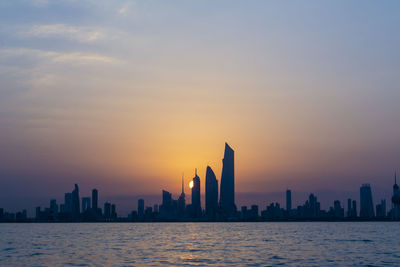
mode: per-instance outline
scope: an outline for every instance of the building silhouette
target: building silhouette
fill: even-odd
[[[77,184],[75,184],[75,187],[72,193],[72,215],[74,219],[78,219],[80,215],[80,203],[79,192],[79,188]]]
[[[72,214],[73,206],[73,198],[72,193],[65,193],[64,198],[64,204],[61,210],[62,212],[70,215]]]
[[[182,188],[181,189],[181,193],[178,199],[178,213],[180,217],[184,216],[185,212],[186,205],[184,189],[184,177],[182,173],[182,179],[181,183]]]
[[[369,184],[363,184],[360,188],[360,217],[363,218],[370,218],[375,217],[374,207],[372,197],[372,193],[371,188]]]
[[[82,200],[82,213],[83,213],[90,210],[91,208],[91,198],[89,197],[83,197]]]
[[[221,177],[220,194],[220,205],[223,216],[230,217],[235,216],[236,210],[235,199],[234,176],[234,150],[225,142],[225,149],[223,161],[222,173]]]
[[[290,217],[292,206],[292,201],[291,190],[287,189],[286,192],[286,212],[288,217]]]
[[[376,205],[376,217],[379,218],[385,218],[386,216],[386,200],[384,199],[382,199],[380,203]]]
[[[392,202],[392,218],[395,219],[400,219],[400,190],[398,185],[397,184],[397,178],[396,173],[395,173],[393,189]]]
[[[107,202],[105,202],[104,205],[104,217],[106,220],[110,220],[111,218],[111,203]]]
[[[98,191],[97,189],[93,189],[92,192],[92,209],[96,212],[97,212],[98,206]]]
[[[205,200],[206,210],[206,214],[208,218],[215,219],[216,217],[218,206],[218,182],[216,178],[215,174],[211,168],[211,167],[207,166],[206,173],[206,184],[205,189],[206,193]]]
[[[193,217],[200,217],[202,213],[201,206],[201,198],[200,191],[201,193],[200,186],[200,179],[198,175],[197,174],[197,169],[195,169],[195,176],[193,179],[193,186],[191,190],[191,194],[192,202],[191,204],[192,214]]]
[[[49,212],[50,210],[50,215],[54,221],[58,216],[58,213],[59,211],[56,199],[51,199],[50,202],[50,207]]]
[[[144,217],[144,199],[139,199],[138,202],[138,216],[139,220],[142,220]]]

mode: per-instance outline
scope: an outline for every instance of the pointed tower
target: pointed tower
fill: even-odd
[[[193,179],[192,196],[192,204],[191,202],[192,208],[192,216],[195,217],[201,217],[201,212],[202,214],[201,208],[200,189],[200,179],[198,175],[197,174],[197,169],[195,169],[195,176]]]
[[[393,187],[393,195],[391,201],[392,199],[392,218],[398,220],[396,219],[400,219],[400,192],[399,187],[397,184],[397,176],[395,171],[394,181],[395,180]]]
[[[206,174],[205,199],[205,204],[206,214],[209,219],[215,219],[216,217],[218,206],[218,182],[214,173],[211,167],[207,166]]]
[[[221,178],[220,193],[220,205],[222,212],[225,217],[230,217],[235,216],[236,210],[235,200],[234,177],[234,150],[225,142],[225,149],[223,161],[223,165]]]
[[[185,201],[184,184],[184,174],[182,174],[182,189],[181,194],[178,199],[178,211],[180,216],[183,216],[185,212],[186,205]]]

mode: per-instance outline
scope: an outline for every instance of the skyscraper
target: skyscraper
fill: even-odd
[[[211,218],[215,218],[216,216],[218,205],[218,182],[214,173],[211,167],[207,166],[206,173],[206,189],[205,187],[206,195],[206,213],[207,217]]]
[[[371,188],[369,184],[363,184],[360,188],[360,217],[363,218],[371,218],[375,216],[374,207],[373,203],[372,196]]]
[[[289,217],[290,213],[291,209],[292,209],[292,205],[291,190],[287,189],[286,194],[286,208],[287,214]]]
[[[72,214],[75,219],[79,218],[80,214],[80,202],[79,193],[79,189],[77,184],[75,184],[75,187],[72,193]]]
[[[191,202],[192,208],[192,212],[193,212],[192,216],[196,217],[200,217],[202,212],[201,209],[200,189],[200,179],[198,175],[197,174],[197,168],[195,171],[195,176],[193,179],[193,185],[191,193],[192,193],[192,204]]]
[[[104,205],[104,217],[107,221],[108,220],[111,218],[111,203],[107,202],[105,202]]]
[[[144,215],[144,199],[139,199],[138,202],[138,215],[139,219],[143,219]]]
[[[93,189],[92,192],[92,209],[96,212],[97,212],[98,206],[98,191],[97,189]]]
[[[397,186],[397,181],[396,172],[395,175],[394,179],[395,179],[393,187],[393,195],[391,201],[392,199],[392,218],[395,219],[400,219],[400,190],[398,184]]]
[[[352,217],[352,210],[351,206],[352,200],[349,198],[348,197],[347,204],[347,217]]]
[[[220,193],[220,206],[224,216],[234,216],[236,212],[235,198],[234,179],[234,152],[232,148],[225,142],[225,149],[223,161],[223,165],[221,178]]]
[[[182,173],[182,189],[181,194],[178,199],[178,212],[180,216],[183,216],[185,212],[186,203],[185,201],[184,184],[184,177]]]
[[[64,210],[61,212],[64,212],[70,214],[72,213],[73,200],[72,193],[65,193],[64,202]]]

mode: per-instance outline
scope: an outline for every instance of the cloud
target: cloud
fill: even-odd
[[[0,64],[1,66],[1,60],[14,57],[19,57],[26,58],[26,57],[39,59],[44,60],[48,60],[54,63],[60,63],[69,62],[86,64],[93,63],[116,63],[121,62],[120,60],[115,58],[93,53],[74,52],[68,53],[51,51],[47,51],[35,49],[23,48],[11,48],[7,49],[0,49]]]
[[[118,13],[122,15],[126,15],[127,13],[132,11],[134,9],[135,3],[136,2],[130,1],[129,2],[125,2],[123,6],[118,10]]]
[[[22,30],[18,31],[16,35],[24,38],[28,37],[43,38],[65,38],[73,40],[84,43],[91,42],[104,38],[106,36],[102,30],[91,27],[78,26],[74,26],[65,24],[49,24],[47,25],[35,25],[30,27],[26,30]]]

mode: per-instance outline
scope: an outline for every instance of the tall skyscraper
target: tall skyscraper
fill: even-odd
[[[216,218],[216,216],[218,205],[218,182],[214,173],[211,167],[207,166],[206,173],[206,189],[205,187],[206,194],[206,203],[205,201],[206,209],[206,213],[207,217],[212,218]]]
[[[192,204],[191,202],[193,215],[195,217],[200,217],[202,212],[201,209],[200,187],[200,179],[198,175],[197,174],[197,168],[195,171],[195,176],[193,179],[193,186],[191,190],[192,196]]]
[[[170,192],[163,190],[162,191],[162,206],[167,207],[168,207],[172,206],[172,194]]]
[[[347,217],[352,217],[352,210],[351,205],[352,201],[351,198],[348,198],[347,203]]]
[[[107,202],[105,202],[104,205],[104,218],[106,219],[110,219],[111,217],[111,203]]]
[[[138,215],[139,219],[143,219],[144,215],[144,199],[139,199],[138,202]]]
[[[355,200],[353,200],[352,203],[352,217],[357,217],[357,205]]]
[[[185,201],[184,184],[184,177],[182,173],[182,189],[181,194],[178,199],[178,212],[180,216],[183,216],[185,212],[186,203]]]
[[[400,219],[400,190],[398,185],[397,184],[397,178],[396,173],[395,173],[393,189],[392,204],[392,218],[395,219]]]
[[[72,209],[73,205],[73,200],[72,193],[65,193],[64,204],[64,208],[63,212],[70,214],[72,213],[73,207]]]
[[[114,204],[112,204],[111,207],[111,219],[115,220],[117,217],[116,209],[116,205]]]
[[[97,189],[93,189],[92,192],[92,209],[96,212],[97,212],[98,206],[98,191]]]
[[[75,219],[79,218],[80,214],[80,203],[79,192],[79,188],[77,184],[75,184],[75,187],[72,193],[72,214]]]
[[[360,217],[363,218],[370,218],[375,217],[374,207],[373,203],[372,196],[371,188],[369,184],[363,184],[360,188]]]
[[[51,217],[53,217],[54,220],[58,215],[58,207],[57,203],[55,199],[51,199],[53,200],[50,200],[50,211]]]
[[[224,216],[234,216],[236,212],[235,198],[234,179],[234,150],[225,142],[225,149],[223,161],[223,165],[221,178],[220,193],[220,206]]]
[[[289,217],[290,213],[290,212],[292,208],[292,203],[291,190],[287,189],[286,194],[286,208],[287,214]]]

